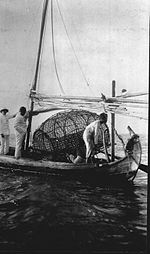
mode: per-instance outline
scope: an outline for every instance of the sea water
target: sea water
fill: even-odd
[[[94,185],[76,180],[62,179],[61,177],[28,175],[22,175],[11,172],[0,171],[0,251],[40,251],[41,254],[45,251],[81,251],[81,252],[89,250],[101,252],[102,251],[136,251],[144,251],[146,247],[147,215],[147,174],[139,170],[133,184],[130,183],[114,185],[100,184]],[[142,162],[147,164],[147,145],[145,137],[142,137],[142,143],[143,153]]]

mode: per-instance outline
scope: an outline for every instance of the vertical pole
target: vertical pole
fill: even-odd
[[[115,113],[111,113],[111,161],[114,161],[115,157],[115,137],[114,133],[115,123]],[[112,97],[115,97],[115,82],[113,79],[112,84]]]
[[[41,53],[42,49],[42,45],[44,34],[44,32],[46,17],[48,5],[48,1],[50,0],[45,0],[43,4],[43,9],[41,25],[40,32],[40,37],[38,50],[38,54],[37,58],[35,74],[34,81],[32,88],[32,90],[36,90],[37,83],[38,77],[39,68]],[[34,106],[33,98],[32,100],[31,98],[30,113],[28,123],[27,133],[26,142],[26,146],[25,148],[27,149],[29,145],[30,134],[31,130],[32,120],[32,114]]]

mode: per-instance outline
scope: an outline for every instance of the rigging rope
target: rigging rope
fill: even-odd
[[[60,16],[62,20],[62,22],[64,26],[66,33],[67,36],[71,46],[73,52],[77,62],[80,70],[82,74],[83,78],[85,81],[87,85],[90,90],[90,92],[92,92],[93,94],[93,92],[90,87],[90,85],[88,81],[89,80],[87,80],[82,68],[76,53],[70,38],[68,33],[67,28],[64,21],[63,16],[60,9],[59,5],[58,0],[56,0],[56,1],[60,15]]]
[[[113,126],[113,129],[116,135],[121,142],[124,150],[124,152],[126,152],[125,149],[125,144],[123,139],[121,135],[120,134],[119,135],[117,131]],[[112,127],[112,124],[111,125]]]
[[[53,0],[51,0],[51,26],[52,40],[52,49],[53,53],[54,65],[57,79],[62,93],[65,94],[65,93],[64,91],[61,83],[60,80],[58,73],[56,62],[55,50],[54,37],[54,30],[53,15]]]
[[[148,120],[148,118],[146,117],[144,117],[132,114],[135,112],[132,113],[128,112],[124,113],[126,112],[117,111],[108,109],[105,109],[111,113],[119,114],[125,116],[129,117],[133,117],[137,118],[141,120]]]

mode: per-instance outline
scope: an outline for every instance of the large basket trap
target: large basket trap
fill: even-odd
[[[83,139],[83,132],[86,126],[95,120],[99,119],[99,115],[85,110],[72,110],[60,112],[52,116],[42,123],[40,127],[34,132],[33,139],[33,151],[39,151],[46,154],[50,153],[56,156],[55,158],[59,155],[67,154],[65,153],[69,153],[75,154],[78,148],[83,151],[81,152],[85,152],[85,145]],[[102,149],[103,143],[102,138],[100,138],[98,146],[100,151],[101,147]],[[109,134],[110,133],[106,132],[106,143],[109,143]]]

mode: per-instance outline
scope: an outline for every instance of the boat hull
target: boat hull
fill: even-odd
[[[14,158],[11,156],[7,156],[1,155],[0,158],[0,168],[9,171],[7,170],[26,172],[40,174],[63,175],[67,176],[68,175],[82,177],[92,177],[90,176],[98,177],[119,176],[123,176],[127,179],[129,179],[135,176],[137,169],[137,165],[133,160],[131,157],[127,156],[122,159],[106,164],[77,164],[62,162],[45,161],[43,160],[36,161],[32,159],[24,158],[22,158],[18,160]]]

